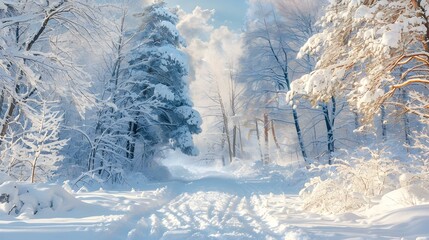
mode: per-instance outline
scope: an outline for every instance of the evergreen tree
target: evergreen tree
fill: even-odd
[[[143,159],[146,164],[157,151],[166,146],[170,146],[175,149],[180,149],[183,153],[195,156],[198,152],[193,143],[192,134],[200,133],[201,118],[198,112],[193,109],[188,90],[188,84],[186,80],[187,70],[187,60],[184,53],[180,49],[185,44],[176,28],[178,18],[175,13],[166,8],[166,4],[161,0],[144,9],[142,13],[137,15],[141,20],[141,24],[135,37],[132,46],[129,62],[128,80],[126,84],[128,92],[123,95],[128,97],[127,105],[134,120],[130,122],[129,128],[130,136],[135,140],[128,143],[127,147],[131,157],[136,157],[136,141],[145,143],[139,148],[143,150]]]

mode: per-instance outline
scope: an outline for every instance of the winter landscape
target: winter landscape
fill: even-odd
[[[0,0],[0,240],[42,240],[227,239],[296,240],[319,239],[382,239],[429,240],[429,0],[423,0],[66,0]]]

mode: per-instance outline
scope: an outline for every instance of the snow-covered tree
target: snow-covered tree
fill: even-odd
[[[406,0],[389,0],[383,1],[363,0],[340,0],[331,2],[320,21],[320,25],[323,31],[310,38],[300,51],[300,58],[310,54],[316,54],[319,58],[314,71],[292,84],[292,89],[288,95],[289,99],[295,94],[305,94],[313,103],[329,101],[332,96],[344,96],[348,99],[349,103],[364,114],[364,120],[371,120],[374,115],[379,112],[380,106],[384,103],[402,107],[407,112],[428,116],[427,108],[425,108],[422,99],[425,90],[415,85],[428,85],[427,64],[429,45],[428,41],[429,37],[428,32],[429,21],[428,15],[429,5],[428,1]],[[404,104],[391,98],[400,88],[410,87],[414,92],[414,100]]]
[[[95,27],[96,23],[95,10],[87,1],[68,1],[64,0],[46,1],[29,1],[11,0],[0,2],[0,115],[2,119],[0,133],[0,142],[3,151],[8,151],[11,143],[23,142],[26,132],[30,131],[32,127],[38,124],[30,112],[41,112],[44,108],[44,102],[59,101],[75,109],[81,114],[93,104],[93,95],[88,91],[91,83],[89,76],[78,63],[73,52],[78,49],[72,49],[73,43],[85,44],[89,42],[91,38],[90,34],[96,34]]]
[[[50,177],[52,173],[57,167],[57,163],[63,159],[63,156],[59,153],[63,146],[67,143],[67,139],[59,139],[60,125],[63,119],[61,113],[55,110],[45,102],[43,102],[41,107],[40,112],[33,114],[33,119],[30,118],[32,126],[29,131],[25,133],[22,139],[23,146],[29,150],[29,156],[31,156],[31,182],[35,182],[38,176],[38,172],[42,173],[40,178]]]
[[[3,3],[0,10],[5,17],[1,19],[1,60],[0,64],[4,97],[9,101],[1,133],[3,137],[17,105],[24,103],[36,92],[50,92],[63,96],[70,96],[78,108],[83,110],[89,105],[87,100],[90,95],[87,91],[88,77],[68,56],[62,47],[66,45],[63,41],[68,41],[61,37],[66,31],[77,33],[88,31],[88,22],[92,21],[91,9],[86,3],[78,1],[71,1],[48,1],[42,5],[36,2],[10,1]]]
[[[124,59],[126,54],[125,50],[128,39],[125,35],[126,28],[125,23],[128,11],[124,6],[115,8],[115,14],[120,9],[120,18],[109,21],[114,27],[107,34],[106,44],[108,47],[104,56],[106,65],[102,67],[103,71],[100,73],[98,86],[99,96],[97,99],[95,118],[91,118],[92,128],[88,131],[88,136],[91,146],[87,164],[88,173],[98,174],[102,180],[122,181],[122,174],[129,162],[126,148],[124,143],[129,140],[128,131],[129,120],[127,111],[119,107],[120,94],[123,93],[121,86],[123,83]],[[111,43],[107,41],[111,39]]]
[[[421,191],[427,191],[427,144],[428,108],[427,93],[429,64],[429,23],[428,19],[429,2],[416,0],[336,0],[331,1],[319,23],[322,31],[311,37],[301,49],[299,56],[302,60],[311,55],[317,58],[317,62],[314,70],[292,83],[291,90],[287,95],[287,101],[299,95],[306,96],[315,106],[329,101],[333,98],[345,97],[352,108],[358,111],[364,123],[371,123],[380,112],[380,122],[376,125],[381,126],[382,141],[388,141],[389,111],[394,118],[400,116],[404,131],[404,143],[411,146],[412,151],[407,151],[408,157],[399,160],[407,161],[407,165],[393,160],[395,157],[382,150],[371,152],[372,157],[362,157],[364,147],[358,153],[359,157],[355,159],[349,155],[346,161],[337,160],[334,168],[330,167],[328,176],[312,178],[300,193],[304,201],[304,208],[311,211],[335,213],[349,211],[353,208],[372,205],[372,198],[378,198],[382,195],[401,187],[408,188],[415,187]],[[406,113],[412,113],[422,118],[421,124],[413,126],[421,132],[416,134],[415,142],[410,141],[410,115]],[[404,155],[395,143],[393,151],[398,156]],[[366,146],[371,146],[371,141],[365,141]],[[413,148],[421,150],[416,155]],[[419,161],[410,162],[413,158]]]
[[[26,117],[22,125],[22,130],[18,136],[10,135],[4,140],[5,150],[2,151],[2,160],[3,168],[7,169],[7,173],[18,180],[25,180],[30,179],[31,182],[40,181],[44,181],[52,177],[54,172],[57,168],[59,163],[63,158],[60,151],[67,142],[67,139],[59,139],[60,125],[63,120],[62,114],[53,108],[58,105],[54,103],[40,102],[41,106],[27,106],[22,111]]]
[[[314,25],[324,1],[305,0],[298,3],[292,0],[287,2],[281,1],[267,1],[274,5],[264,2],[252,1],[252,11],[249,17],[244,37],[246,41],[241,73],[239,79],[245,86],[244,98],[249,98],[247,106],[249,110],[260,116],[266,145],[268,140],[267,133],[274,129],[268,122],[275,122],[281,139],[289,138],[297,139],[297,141],[288,141],[285,145],[289,147],[294,146],[305,160],[321,155],[326,155],[330,160],[336,148],[334,144],[335,140],[334,131],[338,130],[336,118],[343,109],[344,103],[342,99],[331,98],[328,103],[319,103],[320,110],[309,110],[309,104],[298,96],[293,100],[302,102],[289,106],[283,99],[283,94],[290,90],[292,82],[304,74],[313,71],[315,64],[315,58],[308,54],[300,59],[295,59],[300,47],[310,37],[320,30]],[[293,135],[286,134],[282,135],[289,123],[294,130]],[[326,135],[322,137],[318,132],[326,132]],[[323,151],[318,143],[324,143]],[[316,128],[323,131],[315,131]]]
[[[224,166],[228,163],[232,163],[236,157],[243,157],[245,153],[244,150],[242,134],[242,127],[240,121],[243,109],[243,103],[240,99],[241,89],[236,82],[234,70],[230,68],[230,76],[228,86],[223,86],[224,79],[214,79],[210,76],[209,89],[212,89],[206,96],[211,100],[211,104],[206,107],[210,113],[206,116],[217,119],[209,126],[215,130],[212,134],[217,136],[214,140],[209,143],[210,147],[210,154],[218,156],[221,155],[222,163]],[[223,91],[221,90],[221,86],[223,87]],[[227,157],[229,161],[225,161]]]
[[[201,119],[199,113],[192,108],[192,103],[189,96],[187,78],[187,60],[180,48],[185,45],[176,28],[178,19],[174,11],[168,10],[164,1],[159,1],[146,8],[142,13],[137,15],[141,22],[138,31],[133,37],[131,53],[128,59],[129,69],[126,76],[127,80],[125,84],[127,92],[123,94],[125,102],[123,104],[128,110],[131,119],[129,127],[130,136],[133,140],[129,142],[127,148],[133,158],[136,151],[135,146],[140,140],[144,162],[153,158],[153,154],[163,146],[169,146],[180,149],[184,154],[197,155],[197,150],[193,144],[192,135],[200,132]]]
[[[265,160],[268,160],[269,149],[269,135],[271,126],[270,122],[282,123],[287,122],[285,111],[281,105],[285,105],[280,102],[279,95],[283,92],[288,91],[294,75],[301,70],[293,67],[293,57],[294,53],[293,44],[293,34],[290,28],[281,17],[275,15],[277,14],[272,8],[259,4],[254,3],[256,10],[252,19],[248,20],[247,27],[244,38],[246,48],[241,61],[241,72],[238,80],[245,86],[244,90],[243,97],[249,99],[246,105],[247,111],[253,112],[252,116],[256,116],[257,126],[259,121],[263,128]],[[292,123],[295,127],[299,148],[299,152],[306,161],[308,156],[303,137],[303,133],[297,109],[289,109],[292,116]],[[255,119],[248,120],[253,123]]]

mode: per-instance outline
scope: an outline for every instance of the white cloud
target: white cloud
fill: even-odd
[[[183,36],[189,40],[199,38],[197,39],[202,39],[206,40],[210,35],[214,28],[209,22],[211,21],[215,12],[214,10],[204,9],[198,6],[189,14],[183,10],[179,9],[178,13],[180,20],[177,27]]]
[[[223,26],[216,28],[212,25],[212,19],[214,14],[214,10],[209,10],[196,7],[191,13],[187,13],[179,9],[179,15],[180,21],[178,25],[179,30],[188,43],[185,52],[189,55],[191,64],[190,75],[190,90],[197,109],[202,115],[204,119],[203,124],[203,135],[196,137],[197,144],[204,142],[210,132],[209,127],[213,124],[214,118],[204,118],[204,116],[211,115],[213,110],[208,109],[207,106],[214,105],[208,97],[215,83],[209,83],[215,81],[221,86],[229,86],[230,68],[237,64],[242,52],[242,37],[240,33],[231,30],[227,27]],[[199,144],[201,149],[206,147]]]
[[[224,25],[216,29],[211,23],[211,21],[215,10],[209,10],[196,7],[191,13],[187,13],[179,9],[179,16],[180,20],[178,24],[178,29],[187,42],[187,46],[185,50],[189,56],[191,61],[191,71],[190,78],[192,82],[195,81],[202,82],[207,81],[208,75],[215,76],[220,80],[226,77],[225,70],[230,65],[238,62],[238,59],[241,55],[242,51],[241,34],[233,31]]]

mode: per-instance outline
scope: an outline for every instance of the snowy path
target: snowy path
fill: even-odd
[[[416,237],[429,236],[429,231],[425,227],[428,222],[429,205],[417,206],[369,219],[360,219],[355,215],[346,215],[328,218],[299,211],[299,198],[293,194],[287,194],[288,188],[284,181],[242,181],[218,178],[207,178],[198,181],[186,182],[178,181],[146,185],[144,191],[126,192],[103,191],[75,193],[76,197],[86,203],[78,209],[56,216],[47,214],[31,219],[18,219],[7,216],[0,216],[0,239],[22,240],[27,239],[59,239],[63,240],[72,239],[84,240],[105,239],[119,240],[130,239],[253,239],[399,239],[416,239]],[[410,213],[411,219],[400,219],[402,213]]]
[[[405,226],[397,226],[397,229],[392,229],[392,224],[380,225],[369,225],[365,219],[356,219],[354,215],[346,215],[338,217],[326,218],[313,214],[304,213],[298,210],[299,200],[296,195],[272,194],[264,195],[252,194],[246,197],[220,192],[199,192],[191,194],[184,193],[176,197],[167,204],[149,216],[142,218],[132,231],[129,239],[257,239],[383,239],[400,239],[404,236],[409,237],[403,239],[415,239],[419,236],[424,236],[425,232],[409,231],[414,234],[409,235]],[[428,212],[429,205],[420,210]],[[423,222],[420,227],[424,226]]]

